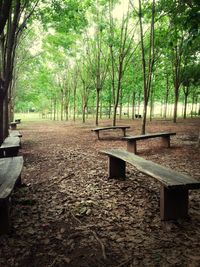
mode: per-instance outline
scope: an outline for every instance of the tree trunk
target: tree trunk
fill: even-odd
[[[99,112],[99,107],[100,95],[100,91],[98,88],[96,91],[96,126],[98,126],[99,120],[98,122]]]
[[[86,109],[86,105],[84,103],[83,108],[82,114],[83,112],[82,117],[82,121],[84,124],[86,120],[85,119]]]
[[[184,97],[185,95],[184,104],[184,115],[183,116],[185,120],[187,116],[187,103],[189,92],[189,87],[187,87],[184,91]]]
[[[55,122],[56,118],[56,99],[54,99],[53,112],[53,119]]]
[[[76,88],[74,88],[74,97],[73,101],[74,99],[73,104],[73,120],[75,123],[76,117]]]
[[[3,110],[4,104],[4,100],[3,95],[0,95],[0,146],[4,140],[4,118],[3,114],[4,114]]]
[[[154,110],[154,93],[152,88],[150,99],[150,121],[152,121],[152,118]]]
[[[173,122],[176,123],[177,121],[177,111],[178,105],[179,91],[179,87],[177,87],[175,88],[175,92],[174,107],[174,111]]]
[[[166,80],[166,91],[165,100],[164,115],[165,120],[167,116],[167,108],[168,104],[169,92],[169,76],[167,73]]]
[[[64,97],[63,90],[61,90],[61,121],[63,121],[64,105]]]
[[[135,119],[135,96],[136,94],[134,90],[132,97],[132,119]]]

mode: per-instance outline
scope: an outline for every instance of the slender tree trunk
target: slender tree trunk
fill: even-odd
[[[122,117],[122,112],[123,104],[122,101],[123,103],[122,97],[123,99],[122,95],[122,91],[120,91],[120,112],[119,117],[121,121]]]
[[[183,116],[185,120],[187,116],[187,103],[189,92],[189,87],[187,86],[184,91],[184,97],[185,95],[184,102],[184,115]]]
[[[129,119],[130,116],[130,94],[128,97],[128,104],[127,113]]]
[[[82,117],[82,121],[84,124],[86,120],[85,119],[86,115],[85,117],[86,113],[86,105],[84,103],[83,107],[83,111],[82,114],[83,112]]]
[[[57,102],[56,104],[56,99],[54,99],[53,112],[53,119],[55,122],[56,118],[56,106]]]
[[[136,95],[135,91],[133,91],[132,100],[132,119],[135,119],[135,95]]]
[[[154,60],[154,27],[155,9],[155,0],[152,0],[152,14],[151,27],[150,38],[149,43],[150,41],[149,50],[148,67],[148,71],[147,73],[146,66],[145,52],[144,41],[143,29],[142,18],[142,9],[141,0],[139,0],[139,13],[140,33],[141,40],[142,60],[143,79],[144,97],[144,103],[143,118],[141,134],[145,134],[146,125],[147,111],[148,102],[151,86],[152,76],[153,72]]]
[[[167,73],[166,80],[166,91],[165,100],[164,115],[165,120],[167,116],[167,108],[168,104],[169,92],[169,77]]]
[[[69,119],[69,102],[67,100],[65,108],[66,114],[66,121],[70,120]]]
[[[100,95],[100,91],[98,88],[96,91],[96,126],[98,126],[99,120],[98,122],[99,113],[99,109]]]
[[[111,118],[112,104],[112,88],[111,86],[109,93],[110,93],[109,98],[109,103],[108,116],[109,120]]]
[[[7,137],[9,134],[9,112],[8,108],[9,110],[8,101],[8,91],[4,99],[4,137]]]
[[[150,102],[150,121],[152,121],[152,118],[154,110],[154,96],[153,87],[151,91]]]
[[[61,90],[61,121],[63,121],[64,105],[64,97],[63,90]]]
[[[103,113],[102,115],[103,111],[102,101],[100,101],[100,119],[102,119],[102,118]]]
[[[4,104],[4,99],[3,95],[0,95],[0,145],[1,145],[5,137],[4,136],[4,128],[3,130],[4,126],[4,114],[3,116],[4,112],[3,113],[4,108],[3,110]]]
[[[74,88],[74,92],[73,99],[74,100],[73,103],[73,120],[75,123],[76,117],[76,88]]]
[[[177,87],[175,88],[175,92],[174,107],[174,111],[173,122],[176,123],[177,119],[177,112],[178,106],[179,92],[179,87]]]

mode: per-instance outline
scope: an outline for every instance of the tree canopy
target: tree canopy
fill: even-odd
[[[172,116],[175,123],[178,115],[178,105],[181,101],[185,106],[185,116],[188,103],[196,103],[196,112],[198,112],[199,94],[199,76],[200,6],[199,1],[149,0],[145,1],[84,0],[79,1],[69,0],[59,0],[51,1],[45,0],[26,1],[15,0],[11,1],[1,1],[0,9],[1,59],[1,103],[8,106],[8,118],[2,117],[0,123],[11,120],[13,111],[24,112],[32,110],[45,114],[51,114],[52,119],[70,119],[76,120],[77,116],[81,116],[84,123],[87,116],[95,114],[97,125],[103,115],[113,119],[113,125],[117,124],[115,120],[125,114],[134,118],[135,114],[141,113],[143,120],[143,134],[145,130],[146,118],[158,113],[156,109],[156,103],[161,103],[161,116]],[[172,103],[174,107],[173,113],[168,109]],[[195,111],[190,109],[190,113]]]

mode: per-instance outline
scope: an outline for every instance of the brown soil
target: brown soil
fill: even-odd
[[[154,179],[142,174],[131,166],[127,165],[127,180],[107,180],[107,158],[98,152],[103,148],[126,148],[126,143],[120,139],[121,131],[100,132],[102,140],[97,140],[95,134],[90,131],[93,127],[93,122],[85,124],[62,122],[40,121],[42,122],[27,122],[20,125],[19,129],[22,134],[22,149],[20,154],[24,155],[23,186],[15,190],[12,199],[11,221],[12,227],[10,234],[0,236],[0,266],[45,267],[115,267],[148,266],[200,266],[200,191],[196,190],[189,191],[189,218],[183,220],[162,222],[159,213],[159,194],[160,186]],[[189,119],[185,121],[181,120],[174,124],[170,121],[159,121],[147,122],[147,132],[168,131],[174,131],[178,134],[171,138],[171,148],[162,148],[159,139],[141,141],[138,146],[138,152],[140,156],[189,175],[200,181],[200,163],[199,150],[196,146],[200,119]],[[124,120],[117,123],[132,126],[127,134],[140,134],[141,120]],[[111,121],[101,121],[100,125],[109,125]]]

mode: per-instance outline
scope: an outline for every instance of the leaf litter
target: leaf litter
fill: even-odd
[[[107,158],[99,153],[100,149],[113,148],[126,148],[126,143],[120,139],[120,133],[106,133],[100,141],[96,140],[96,136],[92,134],[90,130],[93,126],[91,122],[84,126],[78,123],[56,122],[40,122],[42,123],[21,124],[22,142],[22,148],[21,153],[24,157],[23,186],[15,191],[12,197],[11,222],[12,228],[9,235],[0,236],[0,266],[15,266],[30,267],[34,266],[85,267],[178,266],[200,266],[200,193],[197,189],[190,191],[189,218],[185,220],[162,222],[159,215],[159,184],[149,177],[140,173],[131,166],[127,165],[127,178],[123,180],[107,180]],[[199,120],[190,119],[188,123],[181,120],[176,125],[169,121],[157,121],[149,122],[147,126],[148,132],[165,131],[174,131],[178,133],[171,141],[172,145],[170,149],[163,148],[156,139],[150,142],[141,142],[138,147],[139,155],[145,158],[188,174],[199,180],[200,166],[199,148],[196,147],[195,138],[198,134]],[[127,134],[140,134],[133,129],[139,129],[139,121],[126,120],[122,122],[131,126]],[[102,121],[102,125],[108,125],[110,121]]]

